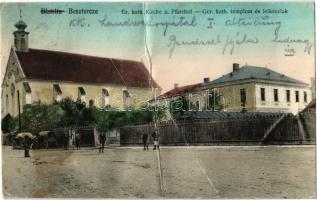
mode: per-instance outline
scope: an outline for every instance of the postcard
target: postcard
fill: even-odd
[[[131,2],[32,2],[2,3],[0,7],[1,31],[1,96],[2,192],[3,198],[140,198],[169,199],[186,198],[223,199],[240,198],[244,199],[263,198],[316,198],[315,146],[316,142],[315,105],[316,94],[315,83],[315,2],[161,2],[137,1]]]

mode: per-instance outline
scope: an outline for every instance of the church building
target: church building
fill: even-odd
[[[26,23],[21,19],[14,25],[17,29],[14,33],[14,44],[11,48],[2,85],[2,116],[9,114],[16,117],[22,110],[24,105],[41,103],[46,104],[50,104],[56,101],[60,101],[64,98],[68,97],[75,101],[85,102],[86,106],[109,107],[117,108],[123,110],[131,107],[136,108],[154,97],[154,93],[159,94],[161,90],[159,86],[153,79],[143,63],[135,61],[98,57],[65,52],[36,49],[29,48],[28,38],[29,32],[24,31],[27,27]]]

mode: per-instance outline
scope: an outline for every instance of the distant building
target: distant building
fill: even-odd
[[[244,110],[254,112],[289,112],[296,114],[305,108],[312,99],[312,94],[310,86],[303,82],[279,73],[264,67],[248,66],[239,67],[239,64],[234,63],[232,72],[229,73],[208,83],[204,84],[204,91],[215,90],[223,97],[223,103],[226,111],[237,112]]]
[[[92,105],[100,107],[109,106],[124,109],[128,107],[137,107],[154,97],[154,90],[151,89],[152,85],[158,94],[161,90],[157,83],[152,79],[144,64],[140,62],[83,55],[63,52],[34,49],[29,48],[28,43],[28,37],[29,33],[25,31],[27,26],[25,22],[20,19],[15,25],[17,29],[14,33],[14,45],[11,49],[4,78],[2,84],[2,92],[1,96],[2,102],[2,116],[9,114],[16,116],[18,115],[19,105],[21,112],[24,105],[29,104],[40,103],[50,104],[68,97],[76,101],[85,102],[87,106]]]
[[[177,98],[181,97],[185,99],[183,100],[186,101],[188,105],[187,109],[194,110],[198,110],[196,111],[202,110],[203,106],[203,100],[200,95],[201,95],[201,92],[203,84],[202,83],[198,83],[196,84],[189,85],[183,86],[178,86],[178,84],[175,84],[173,89],[170,90],[162,94],[157,97],[157,103],[158,105],[167,107],[170,106],[170,102],[173,100],[180,100]]]

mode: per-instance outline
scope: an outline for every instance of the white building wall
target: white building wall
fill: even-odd
[[[311,89],[307,87],[307,88],[291,86],[275,85],[274,84],[256,83],[255,87],[256,105],[256,111],[261,112],[290,112],[294,114],[296,114],[300,111],[304,109],[312,99],[312,96]],[[261,88],[265,88],[265,101],[261,101]],[[278,89],[278,102],[274,102],[274,89]],[[286,95],[286,90],[290,90],[290,102],[287,102]],[[295,91],[299,91],[299,102],[295,102]],[[304,91],[306,92],[307,96],[307,102],[304,102]]]

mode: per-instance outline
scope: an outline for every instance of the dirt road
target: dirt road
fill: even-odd
[[[104,154],[98,154],[98,150],[94,149],[74,150],[65,151],[61,150],[34,150],[31,154],[31,158],[24,158],[22,150],[13,150],[9,147],[3,147],[3,189],[5,197],[45,197],[120,198],[225,198],[311,198],[315,197],[315,146],[299,146],[293,147],[268,146],[266,147],[221,147],[161,148],[161,174],[159,173],[158,156],[156,150],[144,151],[140,148],[107,148]]]

